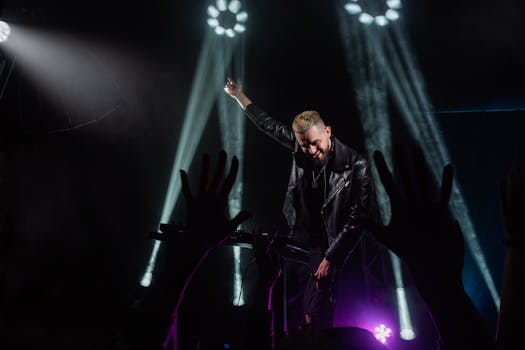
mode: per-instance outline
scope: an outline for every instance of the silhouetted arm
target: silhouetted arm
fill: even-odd
[[[387,166],[382,154],[376,150],[374,157],[381,181],[390,199],[391,211],[391,220],[387,226],[378,225],[373,230],[378,240],[391,250],[406,264],[412,275],[415,283],[430,312],[439,332],[445,349],[496,349],[494,338],[487,328],[483,319],[464,290],[462,275],[464,256],[464,241],[459,225],[453,220],[448,210],[448,203],[452,188],[452,166],[444,166],[440,188],[438,192],[432,174],[426,163],[422,153],[419,149],[411,156],[405,155],[402,149],[394,148],[394,165],[398,171],[398,175],[395,179]]]
[[[507,248],[507,253],[504,265],[501,292],[501,299],[497,332],[497,343],[503,349],[514,349],[520,343],[523,329],[525,322],[523,317],[525,309],[525,285],[522,280],[525,275],[524,241],[525,235],[525,221],[523,217],[525,210],[525,177],[516,169],[510,173],[507,189],[502,183],[500,193],[500,205],[505,231],[504,242]]]

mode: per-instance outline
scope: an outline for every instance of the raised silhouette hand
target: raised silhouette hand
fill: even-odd
[[[440,189],[438,193],[431,173],[427,165],[421,150],[417,149],[408,157],[399,146],[394,151],[394,164],[398,172],[395,178],[389,170],[382,153],[377,150],[374,154],[374,160],[382,183],[389,197],[391,206],[391,221],[387,226],[377,225],[372,228],[378,240],[405,262],[415,277],[448,279],[460,282],[464,256],[463,238],[459,225],[452,218],[448,210],[448,202],[451,194],[452,186],[453,170],[451,165],[444,166]]]
[[[185,238],[186,242],[192,243],[197,247],[205,249],[210,249],[219,245],[233,233],[240,224],[252,216],[248,211],[242,211],[236,215],[233,219],[229,219],[229,206],[228,204],[229,194],[235,182],[238,170],[239,164],[237,157],[233,156],[229,172],[225,178],[226,158],[227,158],[226,152],[221,150],[213,176],[210,178],[209,170],[210,166],[210,159],[209,155],[205,154],[202,160],[202,166],[197,194],[192,196],[189,186],[188,176],[186,172],[182,170],[180,172],[182,187],[182,191],[187,204],[187,221],[186,225],[188,234]]]

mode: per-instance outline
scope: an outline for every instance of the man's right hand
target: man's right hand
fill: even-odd
[[[224,90],[231,96],[237,99],[242,92],[242,85],[240,81],[235,82],[230,78],[228,78],[225,87],[224,85]]]
[[[246,110],[247,106],[253,102],[244,94],[244,93],[242,89],[242,85],[240,81],[234,81],[230,78],[228,78],[227,81],[226,85],[224,87],[225,92],[229,94],[232,97],[236,99],[236,100],[242,108],[244,110]]]

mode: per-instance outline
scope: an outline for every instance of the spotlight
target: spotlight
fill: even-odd
[[[385,344],[388,340],[389,337],[391,336],[392,330],[384,325],[385,324],[380,324],[380,325],[374,328],[374,334],[377,340],[378,339],[381,343]]]
[[[6,22],[2,21],[0,21],[0,42],[4,42],[8,39],[11,32],[10,26]]]
[[[358,20],[365,25],[369,25],[373,23],[381,27],[383,27],[389,24],[389,22],[395,21],[399,19],[400,15],[397,10],[401,8],[401,0],[386,0],[387,9],[383,15],[373,15],[364,11],[363,11],[362,7],[358,4],[358,0],[352,0],[344,5],[345,10],[351,15],[358,15]]]
[[[245,11],[241,11],[241,2],[238,0],[232,0],[228,2],[225,0],[217,0],[215,5],[208,5],[207,12],[209,17],[207,21],[208,25],[215,30],[215,33],[219,35],[225,35],[230,38],[234,38],[238,34],[243,33],[246,29],[244,23],[248,20],[248,15]]]
[[[396,21],[395,20],[399,19],[399,12],[393,9],[389,9],[385,12],[385,16],[388,20],[392,21]]]
[[[345,8],[347,11],[348,12],[353,15],[361,13],[362,11],[361,6],[356,3],[352,2],[345,4]]]
[[[385,16],[376,16],[374,19],[376,24],[379,26],[384,26],[388,24],[388,21]]]
[[[401,7],[401,0],[387,0],[387,6],[391,9],[400,9]]]
[[[368,25],[374,22],[374,17],[372,16],[367,13],[361,13],[358,19],[362,23]]]

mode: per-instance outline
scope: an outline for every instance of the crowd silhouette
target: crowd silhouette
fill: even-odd
[[[377,239],[400,258],[409,270],[433,320],[440,337],[436,349],[518,349],[523,307],[520,279],[524,267],[522,255],[522,238],[524,227],[521,216],[525,206],[525,179],[517,169],[512,171],[507,182],[502,183],[500,198],[505,231],[503,241],[508,250],[506,258],[501,291],[501,305],[497,330],[492,332],[465,291],[462,280],[464,253],[464,243],[460,225],[450,213],[448,205],[453,183],[453,170],[451,165],[445,165],[439,187],[435,182],[421,150],[397,146],[392,154],[396,175],[387,167],[383,154],[377,150],[374,154],[374,162],[391,204],[391,221],[387,224],[363,219],[362,224],[370,227]],[[164,326],[172,324],[140,346],[136,341],[126,343],[127,349],[177,349],[177,309],[183,299],[185,286],[190,282],[192,274],[210,251],[232,234],[240,223],[252,215],[243,211],[231,220],[228,216],[228,196],[236,177],[238,161],[234,156],[229,172],[225,173],[227,155],[221,150],[213,176],[210,177],[210,159],[208,155],[203,156],[199,187],[195,194],[190,191],[186,173],[181,171],[184,197],[188,208],[187,229],[183,237],[184,249],[180,248],[180,241],[170,241],[163,272],[141,306],[145,310],[153,310],[164,315]],[[270,249],[273,236],[254,235],[253,252],[260,272],[249,320],[242,331],[243,349],[386,349],[369,331],[354,327],[328,328],[323,330],[298,332],[276,343],[272,335],[272,312],[268,300],[281,268],[278,256]],[[163,305],[154,305],[154,300],[165,300],[168,293],[174,302],[171,309]],[[133,330],[126,335],[134,335]]]
[[[453,184],[453,169],[451,165],[444,166],[441,182],[436,184],[421,150],[400,146],[394,148],[393,157],[394,172],[388,168],[383,154],[377,150],[374,154],[374,164],[390,201],[391,219],[388,224],[366,219],[359,223],[367,226],[379,242],[398,256],[408,269],[440,336],[434,349],[492,349],[507,350],[519,348],[524,304],[522,297],[524,288],[520,280],[525,268],[523,257],[523,238],[525,226],[522,216],[525,209],[525,178],[518,169],[513,169],[506,180],[501,182],[500,199],[501,215],[504,225],[504,236],[501,241],[507,248],[501,286],[501,305],[496,329],[491,330],[465,291],[462,278],[465,251],[461,225],[451,214],[448,206]],[[213,249],[219,246],[234,233],[240,224],[252,216],[243,210],[233,218],[229,217],[228,199],[237,176],[239,161],[234,155],[227,172],[228,155],[220,151],[215,169],[211,169],[209,154],[203,156],[197,191],[190,190],[187,172],[181,170],[182,191],[187,209],[184,234],[165,241],[164,255],[160,257],[159,268],[152,285],[144,295],[130,308],[126,323],[109,348],[116,350],[179,349],[178,314],[186,290],[195,272]],[[249,312],[249,318],[240,332],[242,349],[278,349],[283,350],[316,349],[387,349],[369,331],[355,327],[339,327],[298,332],[276,342],[272,326],[273,312],[270,301],[273,287],[281,272],[280,258],[271,250],[275,235],[253,235],[253,255],[260,273],[252,297],[254,301]],[[8,233],[6,222],[6,208],[2,204],[0,225],[2,262],[5,258]],[[5,198],[5,181],[2,173],[0,189]]]

